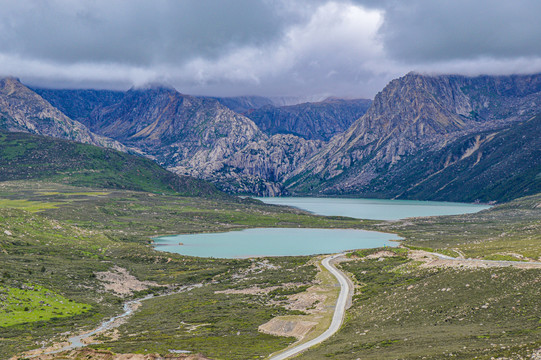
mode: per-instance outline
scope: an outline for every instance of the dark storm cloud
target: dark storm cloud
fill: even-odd
[[[117,62],[138,65],[148,65],[167,62],[174,63],[182,62],[195,55],[213,58],[239,44],[261,44],[279,37],[283,28],[291,19],[280,15],[268,3],[250,0],[217,1],[207,0],[193,0],[171,1],[166,0],[148,1],[137,0],[123,1],[14,1],[4,4],[0,16],[0,47],[2,51],[27,57],[64,63],[85,62]]]
[[[541,56],[541,23],[538,18],[541,13],[541,2],[536,0],[445,0],[441,1],[427,0],[414,0],[410,1],[385,1],[385,22],[381,30],[382,38],[389,55],[396,59],[413,63],[419,62],[446,61],[457,59],[490,58],[494,59]]]
[[[152,82],[165,82],[186,93],[214,95],[332,95],[356,97],[371,97],[391,79],[411,71],[467,74],[533,72],[541,71],[541,23],[536,20],[541,11],[541,2],[521,0],[510,1],[496,0],[251,0],[95,0],[91,1],[57,0],[43,1],[5,0],[0,11],[0,74],[17,76],[30,85],[62,87],[126,88]]]

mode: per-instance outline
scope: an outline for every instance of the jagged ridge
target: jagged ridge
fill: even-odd
[[[332,140],[323,150],[295,172],[287,181],[288,189],[298,193],[335,194],[349,194],[385,197],[390,193],[383,184],[399,184],[389,180],[399,173],[411,180],[407,186],[403,180],[400,188],[393,192],[395,195],[428,199],[438,197],[435,193],[419,192],[416,197],[413,193],[403,193],[406,189],[440,169],[436,167],[419,174],[409,173],[406,165],[411,159],[425,157],[452,145],[461,137],[510,126],[530,118],[540,110],[541,100],[540,85],[541,75],[497,77],[427,76],[411,73],[399,79],[394,80],[376,96],[372,105],[365,115],[355,122],[348,131]],[[457,200],[471,199],[471,194],[463,194]],[[495,192],[492,200],[500,198]],[[449,199],[449,194],[441,198]]]

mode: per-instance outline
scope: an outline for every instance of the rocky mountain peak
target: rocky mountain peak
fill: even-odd
[[[117,142],[107,138],[94,134],[82,124],[69,118],[36,93],[24,85],[17,79],[13,77],[0,79],[0,129],[11,131],[25,132],[67,139],[90,144],[95,145],[113,148],[119,150],[127,151],[126,147]]]
[[[28,100],[31,99],[36,103],[33,105],[43,108],[47,107],[46,101],[44,100],[37,94],[21,83],[19,79],[14,77],[6,77],[1,79],[0,80],[0,94],[4,97],[8,97],[14,99],[24,99]]]
[[[12,77],[7,77],[0,79],[0,92],[5,95],[11,95],[23,86],[18,78]]]

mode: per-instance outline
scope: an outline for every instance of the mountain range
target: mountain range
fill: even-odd
[[[287,188],[297,193],[327,194],[468,201],[478,200],[487,201],[501,199],[499,187],[508,188],[510,183],[520,183],[522,189],[514,189],[514,196],[539,192],[541,165],[538,115],[541,104],[541,75],[468,77],[462,76],[426,76],[412,73],[393,81],[377,94],[369,110],[344,133],[333,138],[317,155],[310,159],[288,179]],[[493,192],[485,191],[487,185]],[[508,161],[513,157],[518,161]],[[504,146],[508,151],[501,151]]]
[[[10,131],[21,131],[64,138],[125,151],[138,152],[174,172],[209,180],[227,192],[266,195],[333,195],[466,201],[503,201],[541,191],[541,147],[540,140],[541,75],[491,76],[472,77],[453,75],[432,76],[410,73],[389,83],[373,100],[344,100],[331,98],[319,102],[280,106],[268,98],[256,97],[221,98],[198,97],[182,94],[173,89],[160,86],[126,91],[30,89],[12,77],[0,81],[0,128]]]

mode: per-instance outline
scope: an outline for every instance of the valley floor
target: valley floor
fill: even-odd
[[[541,195],[527,197],[472,215],[411,219],[389,222],[319,217],[299,211],[250,201],[218,200],[115,190],[86,189],[48,183],[12,182],[0,185],[0,351],[8,357],[24,358],[23,352],[62,342],[72,334],[94,329],[102,320],[121,313],[124,302],[151,294],[172,293],[144,301],[134,314],[117,327],[94,338],[96,343],[84,349],[42,358],[93,359],[123,358],[113,354],[138,354],[134,359],[152,359],[158,355],[181,359],[234,359],[263,358],[294,343],[298,339],[260,332],[260,327],[274,319],[296,319],[300,316],[313,316],[306,326],[322,331],[317,319],[338,291],[325,281],[312,257],[295,257],[244,259],[204,259],[157,252],[148,246],[149,235],[268,226],[359,228],[395,232],[406,239],[402,247],[382,252],[378,249],[356,251],[338,266],[355,282],[355,294],[343,325],[335,335],[301,355],[300,359],[334,358],[338,359],[499,358],[533,358],[541,347],[541,270],[538,265],[541,254]],[[478,266],[481,261],[436,259],[431,251],[451,256],[501,261],[497,267]],[[174,292],[182,286],[199,283],[203,285],[186,292]],[[517,260],[530,262],[529,268],[521,268]],[[178,351],[192,351],[187,356]]]

